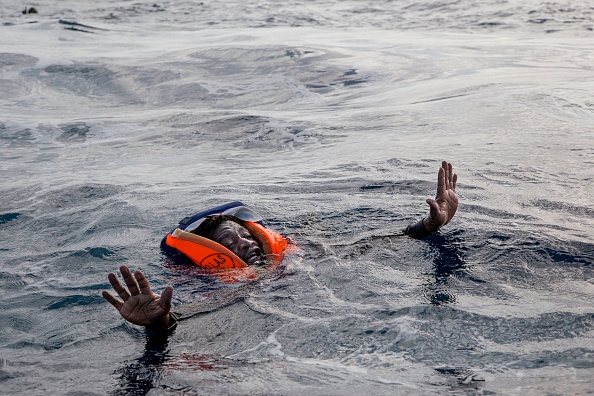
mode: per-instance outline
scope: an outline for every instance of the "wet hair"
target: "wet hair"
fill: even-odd
[[[215,240],[212,238],[216,230],[220,225],[222,223],[226,221],[231,221],[235,223],[240,224],[235,217],[226,215],[216,215],[212,216],[207,216],[206,218],[195,230],[191,231],[193,233],[211,240]]]

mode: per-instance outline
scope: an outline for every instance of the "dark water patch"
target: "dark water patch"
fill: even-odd
[[[65,142],[73,142],[80,143],[86,141],[87,135],[92,128],[83,122],[77,122],[70,124],[62,124],[58,126],[63,132],[57,139],[58,141]]]
[[[109,257],[115,254],[114,252],[106,248],[100,247],[95,247],[97,248],[92,248],[88,249],[88,254],[92,256],[92,257],[104,259],[109,259]]]
[[[10,213],[0,214],[0,225],[2,225],[6,223],[8,223],[21,217],[21,213],[15,213]]]
[[[384,188],[385,186],[377,184],[370,184],[372,185],[368,185],[360,187],[361,190],[371,190]]]

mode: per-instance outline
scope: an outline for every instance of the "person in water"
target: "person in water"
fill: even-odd
[[[146,278],[141,271],[137,270],[133,274],[127,266],[122,265],[120,271],[126,285],[127,289],[121,284],[114,273],[108,273],[108,279],[114,290],[122,300],[117,299],[108,291],[102,291],[103,297],[112,304],[124,319],[136,325],[144,326],[152,330],[161,331],[173,328],[177,322],[176,316],[170,312],[173,293],[173,287],[167,286],[160,295],[154,294]],[[262,247],[257,238],[233,216],[219,215],[206,218],[192,233],[216,242],[229,250],[249,266],[256,266],[264,264],[267,260]],[[458,207],[458,198],[456,192],[457,175],[453,171],[452,164],[447,162],[443,161],[438,173],[437,193],[435,199],[426,199],[430,208],[428,216],[409,226],[404,230],[405,234],[415,238],[423,238],[436,232],[442,227],[448,224],[454,216]]]

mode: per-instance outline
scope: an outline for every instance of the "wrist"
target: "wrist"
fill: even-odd
[[[405,234],[418,239],[423,238],[432,234],[436,231],[433,230],[434,227],[430,224],[426,224],[426,218],[423,218],[415,223],[408,226],[404,231]]]
[[[428,231],[432,233],[437,232],[441,228],[441,224],[438,224],[434,222],[431,218],[432,217],[427,217],[423,219],[422,220],[422,224],[424,228]]]
[[[157,320],[148,326],[145,327],[152,329],[153,330],[164,330],[169,328],[173,322],[172,322],[170,313],[167,313],[167,314]]]
[[[170,311],[166,316],[166,318],[159,322],[155,322],[154,326],[147,326],[146,329],[147,335],[150,337],[167,337],[173,333],[176,328],[179,319],[178,315]]]
[[[160,327],[164,329],[168,328],[170,325],[170,318],[171,318],[169,313],[163,317],[160,323]]]

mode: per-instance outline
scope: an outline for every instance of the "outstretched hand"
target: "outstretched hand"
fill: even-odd
[[[127,290],[120,282],[114,273],[108,273],[108,279],[114,290],[124,302],[119,300],[107,291],[102,291],[102,296],[111,304],[115,307],[123,318],[132,323],[137,325],[164,329],[169,326],[171,303],[173,293],[173,289],[170,285],[165,288],[160,296],[153,293],[147,280],[143,273],[139,270],[135,271],[133,275],[127,266],[123,265],[120,269],[121,274],[127,286]]]
[[[457,175],[453,171],[452,164],[445,161],[443,161],[438,173],[438,180],[437,191],[435,199],[427,199],[426,201],[430,207],[430,214],[424,225],[429,231],[435,232],[441,227],[449,223],[456,213],[458,206],[458,198],[455,191],[457,179]]]

